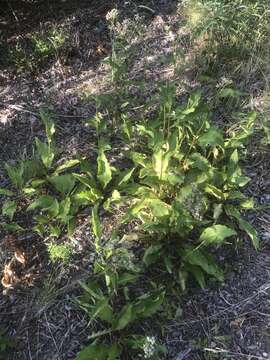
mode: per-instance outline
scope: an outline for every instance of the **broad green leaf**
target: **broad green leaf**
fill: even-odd
[[[25,230],[25,229],[21,227],[21,226],[14,222],[8,224],[4,222],[1,222],[0,225],[4,230],[12,232],[20,232]]]
[[[184,260],[189,263],[189,264],[198,266],[203,269],[206,273],[213,276],[219,280],[219,281],[223,281],[224,279],[223,273],[221,271],[215,263],[210,255],[197,248],[193,248],[189,246],[185,248],[184,253]]]
[[[161,181],[162,179],[164,174],[166,174],[168,168],[170,156],[170,154],[166,152],[161,148],[160,149],[156,151],[153,155],[153,169],[155,170],[156,174]]]
[[[66,161],[61,165],[56,168],[54,172],[56,174],[58,174],[79,164],[80,162],[80,160],[75,159],[71,159]]]
[[[228,194],[223,192],[223,191],[219,189],[213,185],[211,184],[207,184],[204,189],[205,192],[209,194],[214,196],[215,197],[219,200],[225,200],[227,198]]]
[[[121,349],[118,344],[113,344],[108,350],[108,356],[107,360],[118,360],[120,359],[121,351],[122,353]]]
[[[76,357],[75,360],[108,360],[109,348],[109,346],[101,344],[91,344],[82,349],[80,352]]]
[[[224,225],[214,225],[210,227],[209,227],[204,230],[200,236],[199,241],[205,245],[219,245],[223,243],[226,238],[236,235],[236,231]]]
[[[228,98],[226,97],[233,98],[238,98],[245,95],[249,95],[248,94],[237,89],[229,88],[222,88],[218,93],[218,97],[221,98]]]
[[[206,283],[204,274],[201,268],[197,266],[190,266],[190,268],[189,270],[192,274],[198,283],[201,288],[205,288],[206,287]]]
[[[219,218],[223,211],[223,204],[214,204],[213,214],[213,218],[216,222],[218,218]]]
[[[240,213],[235,207],[231,205],[227,205],[226,207],[225,205],[225,210],[228,216],[235,217],[233,218],[237,219],[239,226],[239,228],[247,233],[250,238],[255,249],[258,250],[259,248],[259,240],[256,229],[251,226],[247,221],[243,219]]]
[[[194,168],[197,168],[202,171],[206,171],[208,170],[210,165],[208,161],[205,157],[198,153],[193,153],[190,157],[191,162],[191,166]]]
[[[37,138],[35,138],[36,146],[38,153],[44,165],[48,170],[52,165],[54,158],[55,155],[53,149],[47,144],[42,142]]]
[[[113,325],[114,330],[121,330],[127,326],[133,319],[133,305],[131,304],[126,304],[128,305],[124,305],[120,312],[115,320],[114,327]]]
[[[237,172],[239,168],[238,165],[239,159],[238,155],[238,151],[236,148],[231,155],[229,159],[227,167],[228,175],[229,178],[233,177],[236,172]]]
[[[69,219],[69,215],[68,217],[71,207],[71,201],[70,197],[66,197],[65,199],[60,202],[59,207],[58,218],[62,220],[63,222],[67,222]]]
[[[153,245],[149,247],[148,247],[144,254],[143,259],[144,264],[148,267],[150,265],[156,262],[161,257],[162,253],[162,245]]]
[[[95,204],[93,208],[92,209],[92,217],[91,219],[93,232],[95,236],[96,240],[96,244],[100,244],[99,243],[101,239],[102,233],[101,225],[98,213],[99,204]]]
[[[160,308],[164,300],[165,296],[165,291],[155,291],[157,292],[142,295],[136,302],[134,306],[134,316],[141,318],[149,317],[156,313]]]
[[[17,206],[17,202],[15,201],[8,200],[6,201],[5,201],[2,207],[2,215],[7,216],[11,222],[16,211]]]
[[[102,199],[103,198],[102,193],[98,190],[94,188],[91,188],[93,189],[79,191],[74,194],[73,194],[72,198],[81,205],[90,203],[94,203],[97,201]]]
[[[131,168],[133,169],[128,169],[121,172],[118,176],[116,180],[116,186],[120,186],[127,183],[131,178],[135,169],[136,168]]]
[[[54,202],[55,199],[52,196],[48,195],[43,195],[38,198],[31,204],[28,206],[27,211],[34,210],[38,208],[41,209],[46,209],[50,207]]]
[[[15,195],[16,194],[8,189],[0,188],[0,195],[11,196]]]
[[[64,175],[56,175],[49,178],[49,182],[55,187],[55,189],[61,193],[66,195],[70,193],[74,187],[75,185],[75,180],[72,174],[66,174]]]
[[[220,130],[214,127],[211,127],[208,131],[199,137],[198,141],[201,147],[213,146],[217,146],[218,145],[222,147],[224,146],[224,141],[222,133]]]
[[[102,319],[100,320],[105,321],[111,324],[112,324],[114,316],[113,317],[113,312],[112,308],[109,304],[109,301],[106,297],[105,299],[99,300],[95,305],[95,309],[93,314],[92,317],[97,318],[95,317]]]
[[[104,148],[102,145],[99,149],[98,153],[97,162],[98,167],[97,170],[97,177],[103,188],[104,189],[105,189],[107,185],[108,185],[112,178],[112,171],[109,162],[106,157]]]
[[[150,199],[146,201],[148,206],[152,211],[153,215],[158,218],[164,217],[169,215],[171,210],[171,206],[161,200],[157,199]]]
[[[45,110],[41,110],[40,112],[40,116],[43,123],[45,127],[46,136],[47,136],[48,143],[51,143],[53,135],[55,132],[55,126],[53,122],[50,118],[50,114],[46,111]]]
[[[87,188],[91,189],[95,188],[96,190],[97,186],[96,182],[91,175],[90,177],[88,173],[87,175],[82,175],[74,173],[72,175],[81,183],[87,187]]]

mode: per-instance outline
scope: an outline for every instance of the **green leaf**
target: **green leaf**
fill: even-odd
[[[205,192],[213,196],[219,200],[225,200],[228,195],[221,190],[216,187],[215,186],[211,184],[207,184],[204,189]]]
[[[210,227],[209,227],[204,230],[200,236],[199,241],[205,245],[219,245],[223,243],[225,239],[232,236],[236,234],[235,230],[232,229],[224,225],[214,225]]]
[[[74,187],[75,185],[75,180],[72,174],[66,174],[64,175],[56,175],[49,178],[49,182],[55,187],[55,189],[61,193],[66,195],[70,193]]]
[[[227,164],[228,174],[229,178],[233,177],[238,169],[239,169],[238,165],[239,159],[238,155],[238,151],[236,148],[231,155],[229,159],[228,166]]]
[[[91,344],[87,346],[82,350],[80,352],[76,357],[75,360],[108,360],[109,349],[110,349],[107,345],[99,344],[100,345],[95,344]]]
[[[2,215],[7,216],[11,222],[16,211],[17,206],[17,202],[9,200],[8,200],[4,202],[2,209]]]
[[[171,206],[161,200],[157,199],[148,199],[147,202],[148,207],[152,210],[153,215],[158,218],[164,217],[169,215],[171,210]]]
[[[157,292],[142,295],[136,302],[134,306],[134,315],[137,317],[142,318],[149,317],[156,313],[160,308],[164,300],[165,296],[165,291],[155,291]]]
[[[211,256],[208,254],[197,248],[193,248],[189,246],[185,248],[184,253],[184,260],[189,263],[189,264],[198,266],[203,269],[206,273],[213,276],[219,280],[219,281],[223,281],[224,279],[223,273],[221,271],[214,262]]]
[[[216,222],[218,218],[219,218],[223,211],[223,204],[214,204],[213,214],[213,218]]]
[[[101,319],[103,321],[105,321],[111,324],[112,324],[113,320],[113,312],[112,308],[109,304],[109,300],[106,298],[101,300],[100,300],[96,303],[95,308],[95,310],[92,316],[95,318],[97,317]]]
[[[68,217],[71,207],[71,201],[70,197],[66,197],[65,199],[60,202],[59,207],[58,218],[62,220],[66,224],[69,219],[69,215]]]
[[[20,232],[25,230],[25,229],[21,227],[21,226],[14,222],[12,223],[6,224],[8,223],[2,222],[1,221],[0,225],[4,230],[12,232]]]
[[[43,123],[45,127],[45,130],[48,142],[49,144],[52,140],[53,135],[55,132],[55,126],[53,122],[50,118],[50,114],[46,111],[45,110],[41,110],[40,112],[40,116]]]
[[[115,320],[114,327],[113,325],[114,330],[121,330],[127,326],[133,319],[133,305],[131,304],[126,304],[128,305],[124,305],[119,314]]]
[[[217,146],[218,145],[222,147],[224,146],[224,139],[221,131],[218,129],[214,127],[211,127],[208,131],[199,137],[198,141],[201,147],[213,146]]]
[[[41,159],[45,167],[48,169],[51,167],[55,155],[54,152],[48,144],[42,142],[37,138],[35,138],[36,146],[39,156]]]
[[[1,188],[0,189],[0,195],[11,196],[15,195],[15,193],[7,189]]]
[[[206,283],[204,274],[201,268],[197,266],[191,266],[189,270],[192,274],[198,283],[201,288],[205,288],[206,287]]]
[[[153,169],[155,170],[156,174],[161,181],[163,176],[165,174],[166,174],[168,167],[171,154],[170,153],[166,153],[163,149],[159,148],[153,155]]]
[[[51,196],[47,195],[43,195],[38,198],[31,204],[28,206],[27,211],[34,210],[38,208],[41,209],[46,209],[53,205],[55,199]]]
[[[109,162],[106,157],[105,154],[105,147],[104,145],[100,145],[98,152],[97,163],[98,166],[97,171],[97,177],[103,188],[104,190],[110,181],[111,181],[112,177],[112,171]]]
[[[101,224],[100,221],[98,213],[99,204],[95,204],[93,208],[92,209],[92,217],[91,219],[93,232],[96,238],[96,243],[97,245],[100,241],[102,234]]]
[[[6,164],[5,163],[5,168],[12,183],[14,184],[16,188],[21,189],[24,183],[23,175],[24,171],[24,169],[23,162],[20,162],[18,166],[13,166]]]
[[[240,214],[240,213],[235,207],[231,205],[227,205],[226,207],[225,205],[225,210],[228,216],[235,217],[233,218],[237,219],[240,229],[246,232],[250,238],[255,249],[258,250],[259,248],[259,240],[256,229],[251,226],[246,220],[244,220]]]
[[[80,162],[80,160],[75,159],[71,159],[66,161],[61,165],[56,168],[54,172],[56,174],[58,174],[79,164]]]
[[[148,267],[150,265],[156,262],[161,257],[162,253],[162,245],[153,245],[149,247],[148,247],[144,254],[143,259],[144,264]]]
[[[116,186],[117,186],[121,187],[120,186],[127,183],[131,178],[135,169],[136,168],[131,168],[133,169],[128,169],[121,172],[117,178],[116,181]]]

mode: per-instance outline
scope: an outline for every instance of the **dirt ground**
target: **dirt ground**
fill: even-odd
[[[16,10],[16,1],[9,1],[9,8],[5,4],[0,20],[4,40],[13,45],[15,36],[22,36],[35,27],[44,26],[45,22],[64,25],[70,32],[70,48],[63,59],[57,59],[36,73],[16,73],[12,68],[2,67],[0,71],[0,187],[6,186],[8,181],[4,171],[5,161],[15,161],[18,156],[31,154],[33,137],[43,135],[42,127],[38,117],[38,108],[46,105],[54,113],[60,147],[65,155],[83,153],[89,149],[93,140],[91,130],[85,126],[85,122],[95,111],[94,102],[81,95],[89,92],[93,95],[112,91],[108,82],[108,68],[101,62],[110,50],[107,30],[105,25],[105,14],[115,5],[111,2],[96,2],[82,1],[77,9],[77,2],[63,1],[60,12],[52,5],[48,11],[47,1],[41,1],[41,9],[47,9],[34,15],[30,4]],[[229,265],[225,283],[219,287],[210,283],[206,290],[191,287],[185,295],[179,294],[179,316],[164,326],[162,342],[167,346],[168,352],[165,358],[170,360],[225,359],[270,359],[270,210],[265,210],[250,215],[250,220],[259,232],[262,243],[261,251],[255,252],[248,243],[233,254],[233,266]],[[78,279],[86,278],[91,271],[92,259],[88,241],[91,236],[89,226],[82,221],[73,244],[76,254],[68,266],[55,265],[46,263],[46,248],[42,249],[37,262],[32,264],[35,286],[20,286],[11,291],[0,290],[0,325],[8,330],[8,334],[17,338],[17,344],[9,360],[73,360],[83,344],[87,344],[90,331],[88,321],[84,313],[78,310],[70,300],[79,293]],[[147,36],[137,42],[135,54],[132,59],[131,77],[147,79],[149,93],[155,91],[154,85],[157,80],[170,79],[172,75],[171,68],[163,59],[173,51],[174,38],[181,28],[181,19],[176,11],[176,2],[164,0],[146,2],[132,7],[129,1],[117,3],[123,18],[139,13],[144,19]],[[269,204],[270,198],[269,165],[269,149],[258,146],[254,142],[244,169],[252,179],[247,190],[259,204]],[[196,84],[196,70],[187,68],[180,80],[192,87]],[[2,269],[10,255],[3,243],[4,234],[0,232],[0,265]],[[188,53],[189,43],[184,32],[180,40]],[[40,246],[40,239],[34,238],[29,243],[31,247]],[[165,29],[169,24],[170,32]],[[28,21],[30,15],[32,22]]]

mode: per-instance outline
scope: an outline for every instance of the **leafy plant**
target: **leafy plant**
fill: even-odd
[[[125,188],[128,200],[132,205],[126,213],[123,219],[124,224],[135,218],[139,219],[141,223],[137,230],[154,239],[154,245],[147,249],[143,260],[147,266],[162,258],[168,271],[172,272],[180,256],[181,261],[178,273],[185,280],[187,271],[194,276],[201,286],[205,284],[203,272],[220,280],[224,277],[207,250],[209,246],[219,247],[237,235],[233,219],[237,220],[240,228],[249,235],[255,248],[259,246],[256,231],[241,218],[239,210],[243,209],[243,203],[248,199],[239,191],[248,183],[249,178],[243,175],[239,163],[239,153],[251,134],[255,119],[255,113],[250,113],[247,120],[237,132],[225,137],[220,129],[210,124],[208,110],[200,101],[200,92],[192,94],[186,105],[171,112],[172,103],[171,99],[165,99],[160,111],[160,115],[156,121],[137,126],[136,137],[143,140],[138,143],[140,152],[131,150],[129,154],[137,170],[137,178],[135,182]]]
[[[80,307],[86,311],[92,321],[97,319],[106,325],[106,330],[90,335],[93,342],[81,351],[76,358],[78,360],[89,359],[91,355],[97,359],[119,359],[122,352],[129,347],[135,350],[135,353],[142,352],[145,345],[145,352],[148,356],[146,358],[158,359],[158,353],[163,349],[153,343],[147,345],[148,338],[145,336],[130,334],[130,325],[141,319],[151,316],[159,309],[163,302],[165,294],[164,290],[153,284],[151,291],[147,292],[142,295],[134,297],[132,290],[134,284],[138,281],[139,275],[138,269],[132,265],[129,269],[121,268],[120,263],[114,264],[115,256],[121,249],[115,251],[107,249],[105,250],[106,260],[95,264],[96,280],[85,284],[81,284],[84,290],[84,294],[77,301]],[[106,342],[106,338],[110,333],[114,341],[111,343]],[[105,339],[101,342],[101,338]]]

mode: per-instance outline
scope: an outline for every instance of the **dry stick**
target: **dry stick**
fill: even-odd
[[[54,337],[50,327],[50,325],[47,318],[46,312],[44,312],[45,319],[47,323],[48,328],[51,335],[51,337],[55,346],[55,347],[57,351],[58,356],[59,360],[61,358],[60,355],[59,350]]]
[[[247,354],[232,352],[231,351],[219,348],[211,349],[213,348],[205,348],[202,350],[209,352],[217,354],[218,353],[222,353],[233,356],[237,356],[245,357],[249,359],[254,358],[252,359],[263,360],[267,360],[263,357],[249,354]]]

